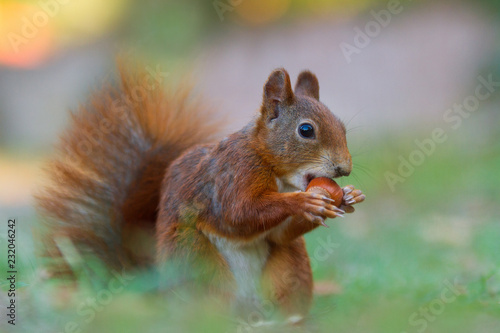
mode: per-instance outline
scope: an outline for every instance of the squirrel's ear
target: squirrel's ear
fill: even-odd
[[[299,95],[305,95],[314,98],[319,101],[319,83],[317,78],[314,74],[309,71],[304,71],[299,74],[295,88],[295,93]]]
[[[277,69],[271,73],[264,87],[264,96],[262,112],[267,118],[269,120],[278,118],[279,114],[279,105],[290,105],[293,101],[294,95],[291,86],[290,77],[286,70],[282,69]]]

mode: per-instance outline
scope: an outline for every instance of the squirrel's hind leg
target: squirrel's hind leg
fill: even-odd
[[[264,299],[272,302],[275,306],[285,317],[288,322],[295,324],[304,320],[308,312],[312,302],[312,294],[313,282],[310,264],[303,237],[300,237],[287,244],[283,245],[272,244],[270,254],[263,273],[263,281]]]

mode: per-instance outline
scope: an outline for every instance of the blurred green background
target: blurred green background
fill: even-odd
[[[320,99],[347,123],[349,147],[354,159],[354,171],[341,185],[353,184],[366,192],[368,200],[346,219],[329,221],[331,228],[314,231],[306,236],[317,284],[311,318],[304,332],[500,332],[500,164],[499,99],[494,82],[500,82],[500,2],[491,0],[467,1],[276,0],[167,1],[155,0],[68,0],[22,1],[0,0],[0,248],[6,249],[7,218],[18,218],[18,314],[16,328],[7,324],[3,313],[0,322],[0,332],[257,332],[250,319],[220,317],[209,301],[154,294],[155,280],[147,273],[137,273],[129,284],[96,309],[90,318],[80,313],[89,307],[85,302],[100,295],[100,279],[87,272],[80,273],[78,293],[64,292],[61,282],[45,279],[41,261],[35,255],[33,231],[38,222],[31,195],[40,182],[40,165],[52,155],[52,145],[68,120],[68,110],[73,109],[104,81],[115,78],[117,54],[168,74],[169,82],[188,75],[196,79],[198,89],[231,123],[229,130],[237,130],[250,119],[261,103],[262,86],[272,69],[284,66],[294,78],[303,69],[309,68],[320,78]],[[1,307],[4,314],[8,283],[2,278]],[[272,319],[274,312],[263,308],[260,318]],[[440,141],[432,138],[435,129],[441,129]],[[6,255],[0,260],[2,272],[6,271]]]

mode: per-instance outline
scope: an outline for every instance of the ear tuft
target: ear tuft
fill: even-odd
[[[264,91],[263,112],[267,112],[268,119],[276,119],[279,115],[279,105],[290,105],[293,101],[294,95],[291,86],[290,77],[286,70],[281,68],[273,71],[270,75],[264,87]]]
[[[303,95],[308,96],[314,98],[319,101],[319,83],[317,78],[314,74],[309,71],[303,71],[299,74],[295,88],[295,93],[298,95]]]

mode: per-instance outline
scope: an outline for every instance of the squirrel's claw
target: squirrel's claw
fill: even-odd
[[[325,196],[324,196],[321,198],[325,201],[332,202],[330,203],[335,203],[335,200],[332,199]]]
[[[297,192],[294,194],[298,200],[297,205],[298,210],[296,213],[301,215],[307,220],[312,223],[318,224],[326,226],[325,222],[324,222],[326,218],[342,217],[345,212],[343,209],[338,208],[332,204],[332,200],[316,193],[306,192]]]
[[[329,228],[328,224],[327,226],[325,222],[325,221],[322,217],[311,214],[312,213],[305,212],[303,215],[308,221],[315,224],[319,224],[325,227]]]
[[[349,185],[343,188],[344,195],[343,200],[341,207],[346,213],[352,213],[356,210],[351,206],[353,205],[362,202],[366,199],[366,197],[361,190],[355,189],[354,185]]]
[[[330,227],[326,224],[324,219],[320,217],[317,217],[317,223],[327,228],[328,228]]]

